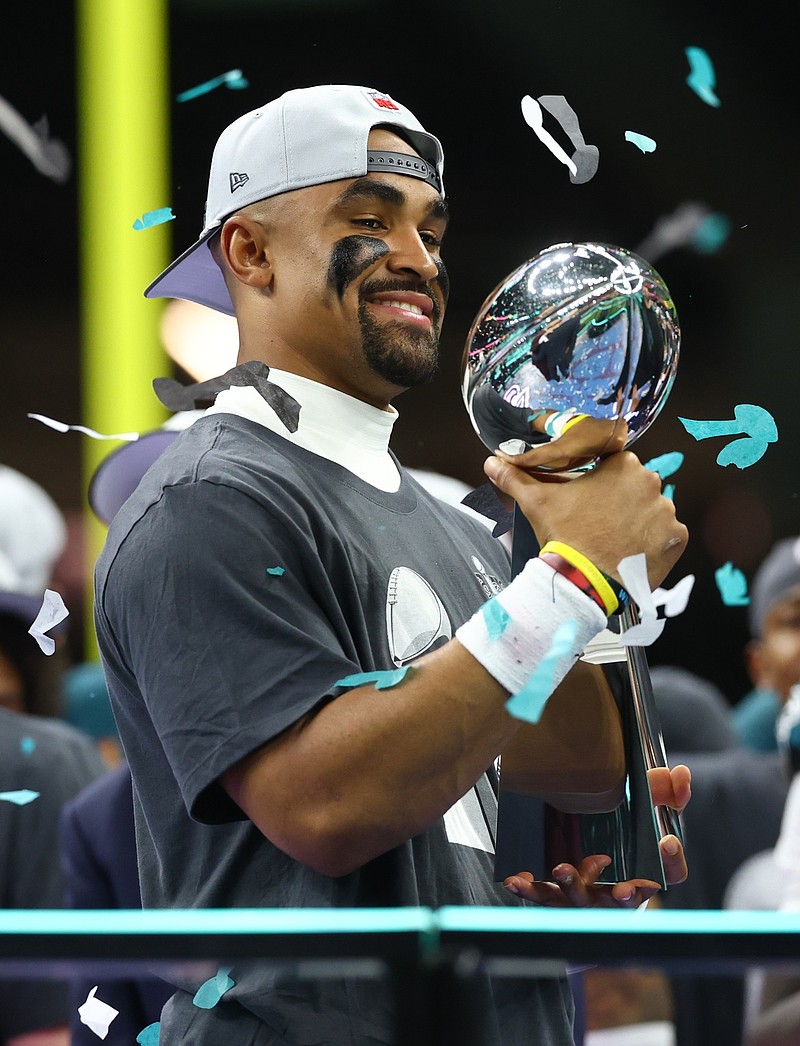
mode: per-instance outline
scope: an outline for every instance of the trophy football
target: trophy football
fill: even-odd
[[[559,438],[542,423],[553,411],[562,418],[572,411],[607,423],[608,433],[625,432],[624,446],[629,446],[651,425],[663,406],[675,379],[680,343],[678,316],[666,285],[650,264],[630,251],[606,243],[583,242],[552,245],[518,267],[488,296],[469,330],[462,363],[462,394],[474,429],[491,452],[502,445],[516,453]],[[554,865],[600,852],[613,858],[599,881],[610,882],[646,877],[667,887],[658,842],[666,834],[682,835],[676,812],[653,805],[646,771],[667,764],[644,647],[620,645],[619,633],[639,623],[636,606],[629,601],[620,616],[610,619],[609,628],[584,652],[583,660],[602,665],[602,674],[620,713],[625,757],[625,781],[611,808],[584,812],[551,805],[528,756],[531,725],[524,723],[508,750],[501,754],[495,879],[524,870],[547,880]],[[512,517],[512,576],[540,551],[531,525],[516,505]],[[576,481],[599,461],[599,453],[549,466],[561,480]]]

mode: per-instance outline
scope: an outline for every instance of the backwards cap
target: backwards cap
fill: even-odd
[[[443,150],[437,138],[427,132],[410,111],[384,93],[365,87],[342,85],[326,85],[288,91],[279,98],[238,118],[222,132],[213,151],[203,229],[198,240],[148,286],[144,296],[189,299],[233,316],[233,306],[222,275],[209,250],[209,242],[227,217],[252,203],[293,190],[332,181],[364,176],[370,171],[387,171],[422,178],[443,194]],[[420,157],[405,154],[366,149],[369,133],[376,124],[397,128]]]

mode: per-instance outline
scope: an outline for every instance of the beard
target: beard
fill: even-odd
[[[359,308],[359,322],[362,339],[362,351],[366,361],[374,373],[386,381],[401,388],[408,389],[431,382],[437,371],[439,363],[439,337],[435,325],[428,331],[415,331],[402,322],[388,322],[378,323],[369,313],[367,306],[362,302]]]

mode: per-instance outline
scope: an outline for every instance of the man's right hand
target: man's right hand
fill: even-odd
[[[688,529],[676,519],[674,503],[661,494],[661,479],[657,473],[644,467],[634,453],[623,451],[606,457],[591,471],[562,482],[544,482],[513,463],[511,459],[503,455],[489,457],[484,464],[484,471],[493,484],[515,501],[531,524],[541,546],[552,540],[560,541],[574,548],[594,563],[601,571],[621,581],[617,572],[618,562],[630,555],[645,553],[650,584],[654,589],[664,580],[685,549],[688,539]]]

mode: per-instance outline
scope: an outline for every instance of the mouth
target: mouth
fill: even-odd
[[[390,291],[376,292],[365,296],[366,303],[378,314],[396,321],[399,320],[427,330],[432,328],[432,317],[435,309],[433,300],[426,293],[396,290]]]

